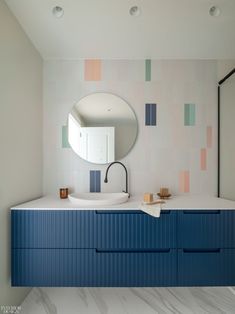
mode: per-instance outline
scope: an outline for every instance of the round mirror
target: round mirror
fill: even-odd
[[[68,139],[71,146],[75,153],[87,161],[98,164],[105,164],[124,158],[134,145],[137,135],[138,129],[137,120],[134,112],[127,102],[115,95],[107,93],[94,93],[83,98],[74,106],[68,116]]]

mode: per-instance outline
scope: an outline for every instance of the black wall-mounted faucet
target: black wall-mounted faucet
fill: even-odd
[[[115,164],[119,164],[124,168],[126,176],[126,190],[122,192],[124,192],[128,194],[130,198],[130,195],[128,191],[128,173],[126,168],[124,164],[118,161],[115,161],[111,163],[110,164],[107,168],[106,170],[104,182],[107,183],[108,181],[108,172],[111,166]]]

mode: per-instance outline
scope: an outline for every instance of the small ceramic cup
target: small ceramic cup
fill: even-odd
[[[68,188],[60,188],[59,192],[60,190],[60,198],[63,199],[69,198],[68,197]]]

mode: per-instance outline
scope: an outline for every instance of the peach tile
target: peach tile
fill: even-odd
[[[84,71],[84,77],[85,81],[100,81],[101,79],[101,60],[97,59],[88,59],[90,60],[85,60]]]
[[[184,174],[184,185],[185,193],[189,193],[190,189],[190,176],[189,171],[185,171]]]
[[[179,191],[182,193],[189,193],[190,189],[190,175],[189,171],[181,171],[179,177]]]
[[[203,172],[204,171],[207,169],[207,152],[205,148],[203,148],[202,150],[201,148],[200,155],[200,168]]]
[[[212,127],[211,126],[207,126],[207,136],[206,134],[207,138],[207,148],[211,148],[212,146]]]

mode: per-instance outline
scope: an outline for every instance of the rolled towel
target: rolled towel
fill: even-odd
[[[166,203],[163,201],[154,201],[156,202],[148,203],[141,203],[140,207],[140,211],[141,210],[146,213],[154,217],[159,218],[160,216],[160,212],[162,208],[162,204]]]

